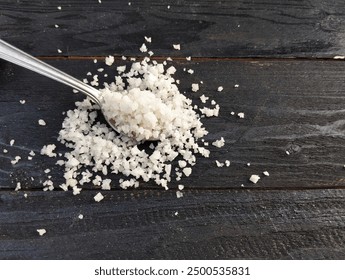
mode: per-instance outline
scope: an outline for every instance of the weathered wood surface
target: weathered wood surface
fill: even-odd
[[[0,191],[0,259],[7,259],[236,259],[345,259],[344,239],[345,235],[345,190],[321,190],[291,191],[281,190],[271,191],[249,190],[200,191],[189,189],[183,198],[177,200],[174,192],[168,191],[161,192],[140,190],[128,191],[110,191],[101,203],[94,202],[92,198],[95,192],[87,191],[78,196],[62,192],[45,193],[41,192],[28,192],[28,197],[24,198],[22,193]],[[41,238],[36,231],[39,227],[46,229],[47,233]],[[78,214],[83,214],[85,219],[78,219]]]
[[[181,91],[185,91],[197,104],[201,104],[199,97],[202,93],[217,101],[221,105],[220,117],[204,119],[205,125],[211,133],[204,138],[211,143],[223,136],[226,142],[225,146],[220,149],[210,145],[211,154],[210,158],[199,158],[191,176],[181,182],[194,188],[241,188],[241,183],[250,188],[307,188],[344,187],[345,140],[344,123],[345,116],[344,105],[345,101],[343,77],[345,73],[343,62],[323,61],[279,61],[244,60],[240,61],[213,61],[195,62],[175,61],[174,65],[179,69],[176,76],[181,79]],[[36,74],[1,61],[0,116],[0,168],[0,189],[13,189],[18,181],[25,188],[42,188],[42,182],[48,177],[43,171],[49,167],[56,182],[61,182],[62,169],[54,164],[56,160],[38,155],[31,161],[27,160],[28,153],[33,150],[38,154],[43,145],[53,143],[57,144],[57,137],[63,118],[62,112],[74,107],[74,101],[83,97],[73,93],[66,87]],[[105,66],[101,61],[96,65],[91,61],[48,61],[54,65],[80,78],[84,77],[89,70]],[[251,174],[260,174],[267,170],[271,177],[263,177],[256,186],[248,181]],[[223,161],[227,159],[231,161],[231,166],[227,168],[216,168],[215,160]],[[192,93],[190,84],[202,80],[204,81],[198,93]],[[244,120],[231,115],[230,111],[246,113]],[[9,162],[17,155],[22,157],[21,161],[14,166]],[[191,75],[182,71],[184,67],[194,69],[195,73]],[[37,121],[41,118],[47,122],[47,126],[39,126]],[[16,139],[14,147],[9,146],[10,139]],[[220,93],[216,90],[221,84],[225,90]],[[154,187],[151,182],[142,186],[148,188]],[[24,106],[18,102],[22,99],[26,100]],[[1,153],[4,148],[8,150],[7,154]],[[59,146],[60,152],[67,149]],[[234,84],[239,84],[239,88],[234,88]],[[121,65],[122,61],[115,64]]]
[[[156,54],[175,56],[180,54],[207,57],[329,57],[345,54],[344,34],[345,6],[343,1],[304,0],[300,1],[269,0],[265,1],[184,1],[177,0],[165,1],[132,1],[130,7],[127,0],[107,0],[99,4],[97,0],[67,0],[55,1],[51,0],[39,1],[24,0],[20,1],[2,0],[0,4],[0,37],[35,55],[57,55],[57,48],[61,49],[64,56],[79,55],[139,54],[138,43],[146,36],[152,36]],[[178,53],[171,48],[173,43],[182,43],[182,52]],[[55,29],[55,23],[61,27]],[[59,5],[62,9],[58,10]]]
[[[314,58],[331,58],[336,55],[344,55],[344,30],[345,4],[341,1],[207,1],[133,1],[129,7],[128,1],[108,0],[99,4],[97,0],[27,1],[2,0],[0,4],[0,37],[36,56],[69,58],[65,60],[48,59],[49,63],[82,79],[90,69],[93,73],[105,64],[92,62],[90,56],[101,57],[105,55],[142,55],[138,50],[145,36],[151,36],[153,41],[149,46],[157,56],[179,57],[173,64],[179,69],[176,75],[181,81],[180,88],[198,104],[203,93],[221,104],[220,117],[203,120],[210,133],[205,139],[211,142],[223,136],[227,144],[221,149],[210,146],[212,153],[209,159],[199,158],[191,176],[181,181],[186,187],[184,198],[176,199],[176,183],[171,184],[171,190],[165,191],[150,183],[142,184],[141,189],[125,191],[117,189],[104,193],[105,199],[99,203],[94,202],[95,186],[88,185],[79,197],[60,191],[42,192],[42,183],[47,177],[43,170],[50,167],[55,183],[61,182],[62,171],[52,159],[38,155],[31,161],[26,159],[31,149],[38,153],[44,144],[55,143],[63,118],[62,112],[74,108],[74,101],[82,98],[67,87],[0,60],[0,259],[325,259],[345,259],[344,242],[345,159],[344,61],[309,59]],[[269,170],[270,177],[263,177],[256,186],[248,181],[251,174],[259,174]],[[230,168],[216,168],[215,159],[222,161],[230,159]],[[204,81],[199,93],[191,93],[191,83]],[[18,154],[23,158],[15,167],[9,162]],[[47,234],[40,238],[36,232],[37,228],[46,228]],[[232,111],[246,113],[243,120],[231,115]],[[188,55],[199,58],[189,63],[183,58]],[[192,76],[182,71],[184,67],[194,69]],[[181,51],[173,50],[172,44],[181,43]],[[38,126],[38,119],[45,119],[47,126]],[[22,191],[13,191],[17,182],[21,183]],[[264,57],[269,59],[236,59],[244,57]],[[219,85],[225,87],[222,93],[215,91]],[[276,58],[302,57],[306,60]],[[13,147],[9,146],[10,139],[16,140]],[[77,219],[80,213],[84,215],[84,220]],[[67,149],[59,146],[61,153]],[[124,64],[117,59],[116,65]]]

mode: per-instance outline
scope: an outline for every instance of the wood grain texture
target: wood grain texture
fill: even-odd
[[[191,176],[184,179],[181,183],[194,188],[241,188],[241,183],[250,188],[305,188],[344,187],[345,172],[343,167],[345,154],[344,120],[345,86],[343,82],[344,70],[344,62],[322,61],[291,61],[263,60],[217,61],[210,60],[202,62],[175,61],[174,65],[179,69],[176,75],[181,81],[180,89],[193,99],[195,103],[201,105],[199,97],[203,93],[221,105],[220,117],[204,119],[204,123],[210,134],[204,138],[210,143],[221,137],[225,137],[226,145],[220,149],[210,145],[211,154],[210,158],[199,158]],[[62,182],[62,169],[54,164],[56,160],[38,155],[31,161],[27,160],[28,153],[33,150],[38,154],[43,145],[55,143],[63,118],[62,112],[73,108],[75,100],[82,99],[81,95],[72,94],[70,89],[53,81],[7,63],[1,61],[0,118],[0,150],[9,149],[7,154],[0,153],[0,189],[14,188],[17,182],[21,183],[24,189],[42,188],[42,183],[47,177],[43,170],[50,167],[54,180],[58,183]],[[95,74],[97,68],[105,66],[103,62],[96,63],[86,61],[48,61],[59,68],[82,79],[91,68]],[[260,174],[267,170],[271,177],[264,177],[255,185],[248,181],[251,174]],[[215,160],[223,161],[227,159],[231,161],[230,168],[216,168]],[[204,81],[198,93],[191,93],[191,82]],[[21,161],[14,166],[9,162],[17,155],[22,157]],[[244,112],[246,118],[242,119],[229,113],[233,112]],[[47,126],[43,127],[36,122],[41,118],[47,122]],[[194,69],[195,73],[191,75],[184,72],[183,68]],[[107,71],[112,72],[117,65],[122,65],[123,61],[117,61],[115,65]],[[147,188],[155,187],[151,182],[141,186]],[[16,139],[14,147],[9,146],[10,139]],[[216,90],[221,84],[225,90],[220,93]],[[63,152],[67,149],[59,145],[57,150]],[[26,99],[24,106],[19,103],[20,99]],[[234,88],[234,84],[239,84],[239,88]],[[170,187],[176,187],[176,181]],[[121,178],[114,176],[115,181]]]
[[[78,196],[72,196],[71,193],[59,192],[46,193],[40,192],[27,192],[28,198],[23,198],[23,192],[0,192],[0,259],[344,259],[345,255],[344,241],[345,235],[345,190],[273,191],[246,190],[236,191],[201,191],[189,189],[181,199],[177,199],[173,191],[113,191],[106,193],[104,201],[95,203],[92,198],[96,192],[87,191]],[[36,231],[39,227],[46,229],[47,233],[41,238]],[[80,213],[84,215],[84,220],[77,219]]]
[[[345,54],[344,38],[345,5],[343,1],[324,1],[320,0],[310,1],[273,1],[182,1],[178,0],[132,1],[132,5],[128,5],[129,0],[107,0],[99,4],[97,0],[53,0],[35,1],[23,0],[19,1],[3,0],[0,3],[0,37],[35,55],[57,55],[58,48],[64,52],[60,56],[81,55],[134,55],[139,53],[138,42],[142,42],[145,36],[153,36],[152,45],[158,55],[181,56],[189,55],[203,57],[328,57]],[[182,48],[181,52],[173,51],[172,44],[181,43]],[[54,28],[55,23],[60,28]],[[56,9],[61,6],[61,10]]]

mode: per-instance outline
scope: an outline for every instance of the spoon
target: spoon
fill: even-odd
[[[6,42],[0,39],[0,58],[38,73],[57,81],[69,86],[85,94],[100,107],[106,120],[111,127],[116,131],[115,122],[113,119],[109,119],[104,112],[102,108],[101,95],[100,91],[65,73],[57,69],[30,55]]]

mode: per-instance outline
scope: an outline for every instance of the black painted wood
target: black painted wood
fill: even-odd
[[[19,1],[4,0],[0,2],[0,37],[35,55],[49,56],[58,55],[57,48],[63,50],[61,56],[78,55],[88,56],[92,55],[125,54],[139,54],[138,42],[144,41],[144,36],[152,36],[153,40],[152,46],[156,49],[156,54],[173,56],[188,55],[206,57],[331,57],[345,54],[344,45],[344,32],[345,6],[343,1],[336,0],[328,1],[317,0],[313,1],[272,1],[182,1],[178,0],[132,1],[130,7],[127,0],[107,0],[99,4],[97,0],[49,0],[39,1],[23,0]],[[181,52],[173,51],[172,44],[181,43],[182,48]],[[61,27],[55,28],[55,23]],[[63,7],[58,11],[57,6]]]
[[[99,203],[93,201],[94,191],[87,191],[78,196],[63,192],[27,192],[28,197],[24,199],[22,191],[17,193],[0,191],[0,259],[7,259],[344,259],[345,255],[344,243],[345,233],[345,190],[271,191],[248,190],[200,191],[189,188],[182,199],[177,199],[174,192],[141,190],[127,191],[111,191],[106,194],[104,200]],[[41,228],[46,229],[47,233],[40,237],[35,230]],[[85,219],[78,219],[78,214],[83,214]]]
[[[200,106],[199,96],[203,93],[221,105],[220,117],[204,119],[205,126],[211,132],[205,138],[209,143],[224,136],[226,145],[220,149],[210,145],[211,153],[210,158],[199,158],[191,176],[184,179],[181,183],[194,188],[224,188],[241,188],[241,184],[250,188],[309,188],[344,187],[344,161],[345,155],[344,118],[345,86],[343,82],[344,70],[344,63],[340,61],[282,61],[270,60],[214,61],[200,62],[176,61],[172,63],[178,68],[177,76],[181,81],[180,88]],[[56,160],[38,155],[31,161],[27,160],[28,153],[33,150],[38,154],[44,144],[58,144],[56,139],[64,117],[61,112],[74,108],[74,100],[84,98],[80,95],[71,93],[70,89],[46,78],[8,63],[1,62],[0,115],[0,189],[13,189],[18,181],[25,189],[42,188],[42,183],[48,176],[43,172],[47,168],[52,169],[52,176],[57,183],[62,182],[62,169],[54,164]],[[96,68],[104,67],[104,62],[82,61],[48,61],[59,68],[81,78],[91,69],[96,73]],[[247,181],[252,173],[261,175],[263,171],[269,171],[270,177],[264,177],[255,185]],[[227,168],[216,168],[215,160],[223,161],[227,159],[231,161],[231,166]],[[200,81],[204,82],[197,93],[191,93],[191,83]],[[17,155],[22,157],[21,161],[14,166],[9,162]],[[246,117],[242,119],[230,114],[233,110],[236,114],[243,111]],[[43,127],[37,124],[40,117],[47,122],[47,126]],[[194,69],[195,73],[191,75],[184,72],[183,68]],[[156,187],[151,183],[142,183],[142,187],[149,188]],[[121,60],[108,70],[110,74],[117,65],[123,65]],[[216,90],[218,86],[224,86],[224,91],[220,93]],[[10,139],[16,139],[14,147],[9,146]],[[67,149],[59,145],[58,151],[63,152]],[[26,100],[24,106],[18,102],[22,99]],[[3,154],[2,149],[7,149],[9,153]],[[170,187],[176,187],[176,181]],[[121,177],[114,176],[115,181]],[[238,89],[233,86],[239,84]]]

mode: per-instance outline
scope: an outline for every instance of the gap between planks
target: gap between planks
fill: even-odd
[[[192,61],[200,62],[217,61],[293,61],[336,61],[341,62],[341,61],[345,62],[345,59],[336,59],[329,57],[330,58],[320,57],[192,57]],[[37,56],[38,59],[45,60],[69,60],[73,61],[80,60],[92,60],[96,59],[99,60],[103,60],[108,56]],[[168,56],[153,56],[149,58],[159,61],[163,61],[166,60]],[[171,60],[182,61],[186,61],[186,57],[176,57],[170,56]],[[139,59],[146,57],[144,56],[130,56],[126,56],[128,59],[129,57]],[[114,58],[118,60],[122,60],[122,56],[114,56]]]

